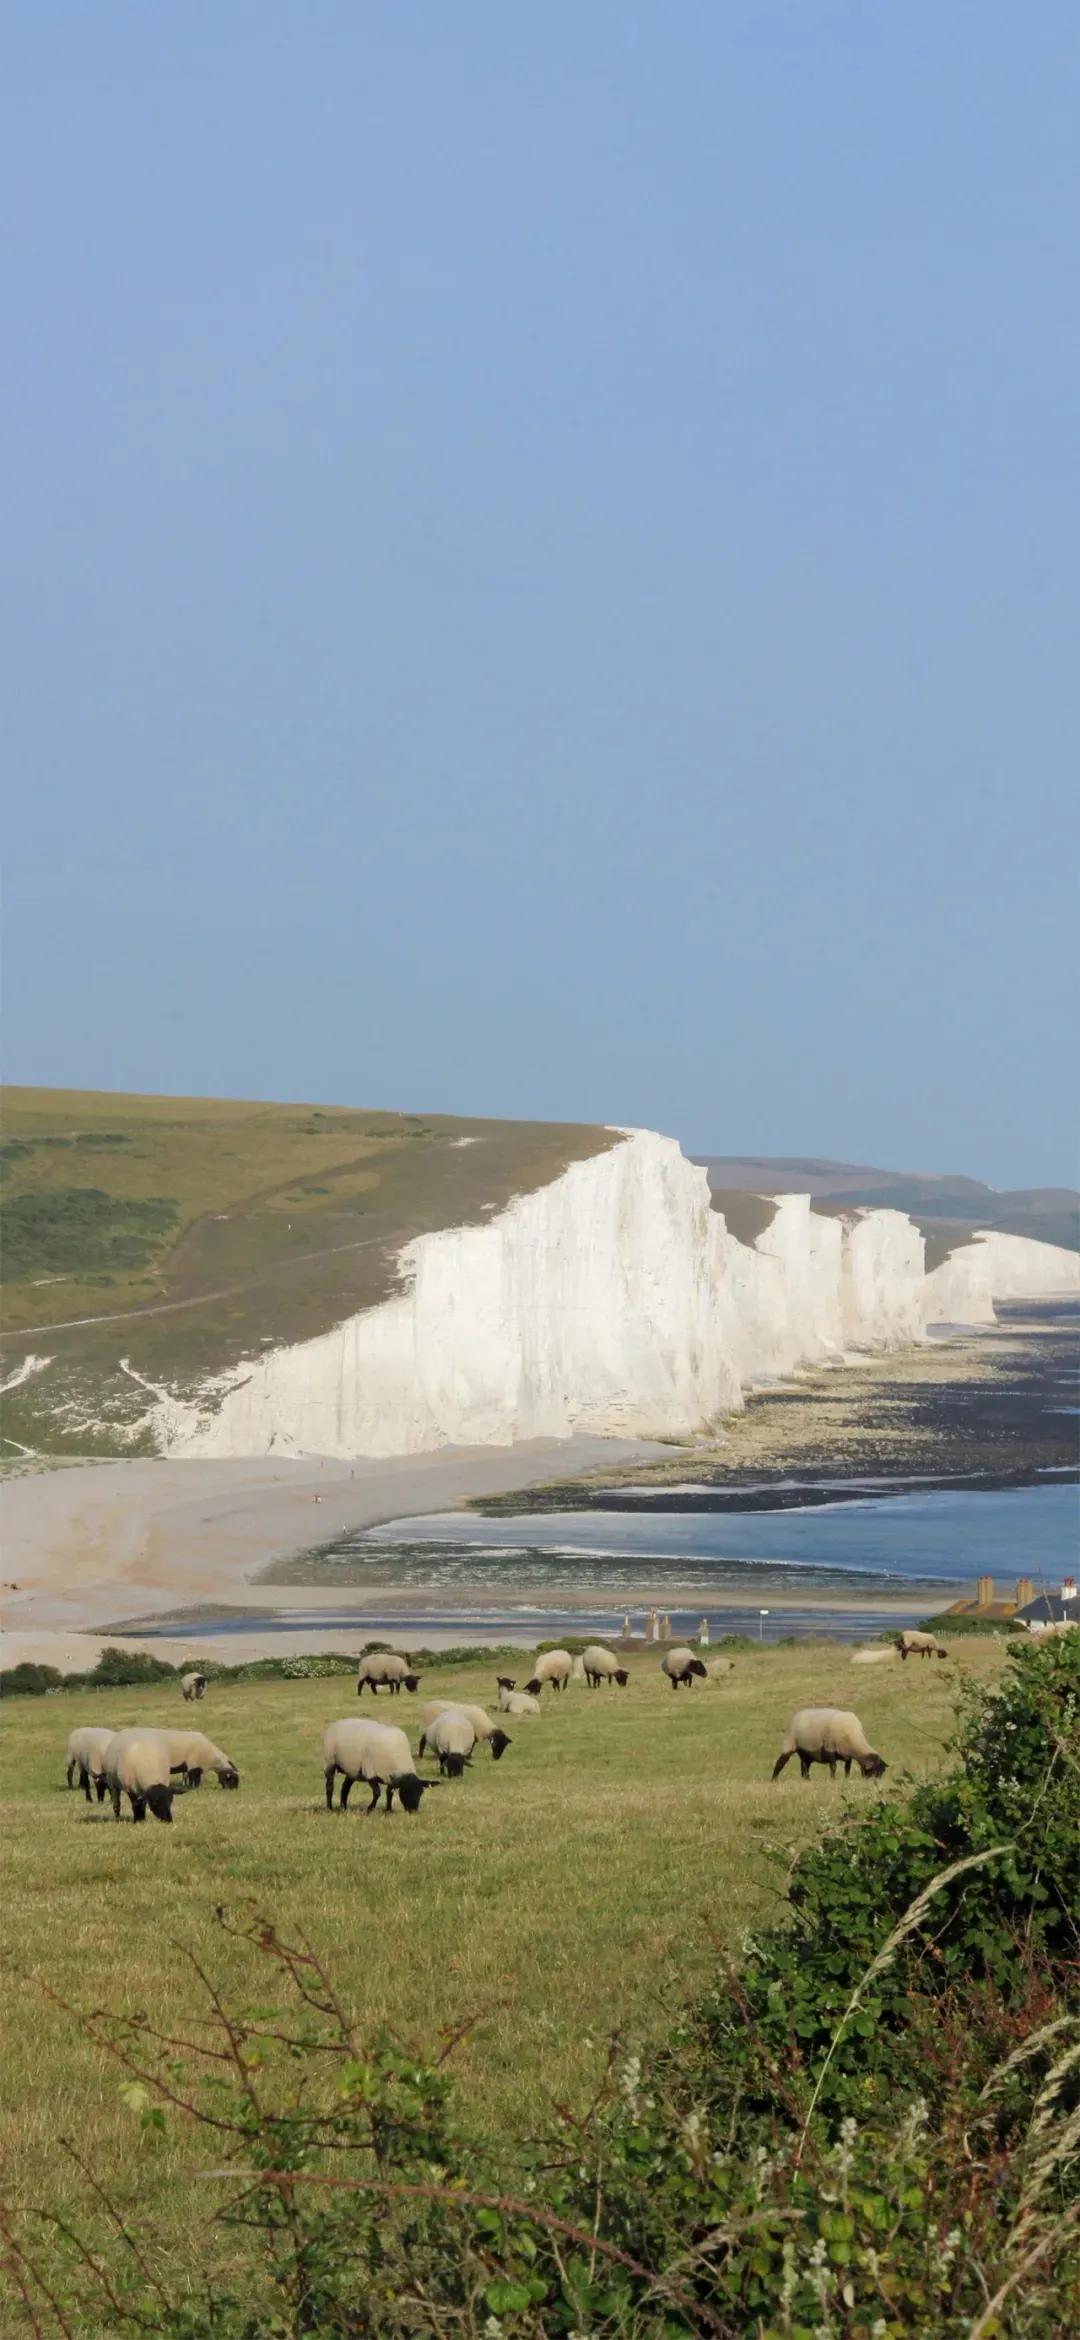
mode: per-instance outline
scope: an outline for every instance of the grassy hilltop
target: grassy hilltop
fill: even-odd
[[[4,1370],[9,1374],[28,1353],[48,1354],[54,1362],[6,1399],[9,1459],[19,1443],[55,1453],[133,1452],[124,1432],[146,1407],[147,1395],[120,1367],[182,1389],[270,1343],[302,1341],[388,1296],[395,1287],[394,1255],[410,1238],[442,1226],[476,1222],[614,1142],[601,1127],[461,1119],[352,1109],[23,1088],[5,1093],[0,1195],[3,1222]]]
[[[473,2134],[518,2142],[537,2133],[553,2100],[584,2108],[603,2068],[609,2032],[619,2025],[639,2044],[667,2031],[674,2007],[749,1923],[776,1916],[793,1855],[847,1804],[871,1810],[878,1791],[863,1780],[768,1778],[792,1709],[809,1699],[857,1705],[873,1742],[890,1759],[889,1789],[907,1771],[920,1780],[943,1768],[958,1673],[984,1680],[1002,1666],[1000,1644],[972,1645],[952,1664],[854,1669],[839,1646],[808,1645],[740,1654],[731,1681],[673,1695],[653,1655],[634,1659],[627,1694],[572,1687],[536,1721],[511,1721],[512,1746],[498,1765],[482,1750],[466,1778],[426,1797],[418,1819],[324,1812],[320,1743],[326,1721],[359,1709],[350,1678],[213,1686],[196,1718],[175,1687],[6,1701],[4,1714],[5,1948],[24,1978],[7,1986],[6,2052],[0,2068],[0,2149],[21,2203],[56,2200],[58,2135],[72,2135],[124,2207],[165,2240],[189,2239],[212,2209],[197,2176],[207,2145],[176,2119],[148,2142],[122,2093],[123,2078],[36,1987],[34,1976],[75,2006],[147,2012],[163,2032],[185,2034],[202,2005],[186,1949],[241,2003],[266,1993],[256,1962],[220,1932],[213,1910],[268,1913],[286,1934],[310,1936],[368,2036],[384,2022],[430,2049],[444,2028],[471,2019],[470,2037],[455,2059],[459,2106]],[[212,1782],[176,1801],[174,1825],[134,1827],[64,1788],[65,1735],[76,1722],[197,1721],[240,1765],[241,1789],[226,1795]],[[439,1666],[426,1673],[417,1699],[379,1700],[380,1717],[404,1724],[415,1746],[424,1695],[494,1701],[492,1670]]]

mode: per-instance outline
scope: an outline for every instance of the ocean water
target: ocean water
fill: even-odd
[[[1059,1483],[1005,1490],[935,1489],[752,1512],[606,1511],[601,1508],[488,1519],[451,1513],[401,1520],[341,1540],[322,1556],[347,1562],[369,1584],[387,1580],[413,1585],[514,1578],[541,1570],[553,1587],[574,1571],[611,1572],[613,1585],[646,1568],[650,1579],[665,1575],[695,1588],[749,1589],[751,1582],[842,1593],[858,1577],[864,1591],[900,1592],[913,1583],[953,1586],[955,1598],[983,1572],[995,1577],[1004,1593],[1021,1574],[1054,1584],[1075,1568],[1080,1540],[1080,1487]]]
[[[922,1489],[915,1481],[904,1494],[876,1495],[872,1483],[857,1497],[810,1504],[741,1514],[700,1508],[639,1514],[633,1509],[575,1511],[488,1519],[459,1512],[400,1519],[318,1548],[322,1587],[341,1569],[341,1608],[291,1612],[270,1630],[297,1630],[306,1624],[406,1631],[418,1643],[426,1630],[453,1631],[463,1639],[560,1632],[617,1632],[624,1615],[656,1604],[669,1610],[676,1631],[691,1631],[704,1614],[713,1633],[748,1630],[767,1638],[826,1631],[849,1639],[881,1630],[883,1600],[899,1622],[913,1622],[958,1597],[984,1572],[1006,1596],[1020,1574],[1054,1589],[1076,1565],[1080,1534],[1080,1488],[1058,1482],[1010,1490]],[[363,1612],[348,1605],[351,1591],[363,1596]],[[691,1481],[679,1491],[692,1501],[700,1492]],[[409,1596],[408,1608],[395,1607],[395,1594]],[[242,1629],[242,1618],[219,1629]]]

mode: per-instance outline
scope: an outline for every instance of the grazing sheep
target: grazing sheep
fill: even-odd
[[[1040,1625],[1035,1625],[1028,1628],[1033,1639],[1040,1642],[1048,1638],[1054,1638],[1080,1630],[1080,1619],[1071,1619],[1067,1618]]]
[[[900,1635],[896,1644],[902,1659],[906,1660],[909,1655],[921,1655],[924,1659],[936,1656],[944,1660],[947,1656],[947,1652],[936,1640],[933,1635],[921,1631],[911,1630],[903,1630]]]
[[[893,1660],[897,1653],[897,1644],[890,1643],[886,1645],[859,1649],[853,1652],[850,1661],[851,1663],[874,1664]]]
[[[459,1777],[471,1759],[477,1736],[470,1714],[465,1708],[446,1705],[424,1728],[419,1743],[418,1756],[422,1757],[429,1746],[437,1756],[441,1773],[450,1777]],[[492,1754],[497,1759],[511,1742],[505,1732],[494,1730],[491,1735]]]
[[[78,1727],[69,1734],[67,1745],[67,1787],[72,1788],[74,1771],[79,1771],[79,1783],[88,1802],[92,1802],[89,1780],[94,1779],[98,1802],[103,1802],[106,1790],[103,1762],[104,1751],[108,1743],[116,1734],[112,1727]]]
[[[181,1689],[184,1700],[189,1702],[201,1700],[205,1694],[207,1686],[207,1677],[202,1672],[190,1672],[181,1677]]]
[[[136,1726],[117,1733],[110,1740],[103,1755],[103,1769],[116,1820],[121,1820],[121,1794],[128,1794],[133,1822],[143,1822],[148,1807],[159,1821],[171,1824],[173,1795],[168,1734],[160,1730]]]
[[[396,1792],[406,1813],[415,1814],[426,1789],[438,1783],[419,1780],[406,1734],[400,1728],[365,1719],[347,1718],[327,1725],[323,1738],[327,1810],[333,1810],[333,1786],[336,1773],[341,1772],[343,1780],[338,1809],[346,1811],[353,1783],[362,1778],[373,1789],[367,1812],[375,1811],[381,1789],[385,1789],[385,1811],[390,1812]]]
[[[707,1671],[709,1678],[718,1681],[723,1680],[734,1671],[735,1662],[733,1658],[720,1656],[709,1661]]]
[[[426,1703],[421,1712],[421,1724],[425,1732],[436,1717],[451,1707],[455,1707],[469,1718],[478,1743],[489,1743],[494,1761],[498,1760],[511,1742],[507,1734],[496,1725],[481,1707],[451,1700],[434,1700]],[[423,1753],[423,1739],[420,1748]]]
[[[827,1764],[834,1778],[837,1762],[843,1762],[845,1777],[849,1777],[852,1763],[856,1762],[865,1777],[877,1777],[885,1772],[887,1765],[870,1747],[860,1720],[853,1712],[829,1707],[813,1707],[799,1710],[793,1718],[771,1776],[775,1781],[794,1753],[798,1755],[803,1779],[808,1778],[812,1763]]]
[[[498,1711],[515,1717],[532,1716],[540,1716],[542,1711],[539,1698],[530,1693],[513,1691],[502,1688],[499,1693]]]
[[[396,1652],[371,1652],[359,1660],[356,1689],[359,1696],[367,1686],[376,1696],[379,1687],[385,1686],[392,1695],[399,1695],[402,1687],[413,1693],[419,1685],[420,1675],[412,1669],[408,1658]]]
[[[629,1678],[628,1670],[620,1665],[613,1653],[599,1645],[591,1645],[584,1651],[582,1661],[586,1680],[590,1688],[595,1689],[605,1682],[623,1687],[627,1686]]]
[[[560,1649],[543,1653],[537,1661],[533,1676],[525,1686],[527,1693],[538,1695],[543,1685],[548,1682],[556,1693],[561,1692],[571,1678],[573,1667],[573,1658],[570,1652]]]
[[[239,1786],[239,1773],[231,1759],[201,1732],[168,1730],[164,1734],[169,1743],[171,1772],[183,1772],[188,1787],[196,1789],[200,1786],[203,1770],[212,1770],[223,1788],[234,1789]]]
[[[707,1668],[688,1646],[679,1646],[667,1651],[661,1661],[661,1669],[670,1679],[673,1690],[681,1686],[691,1687],[695,1677],[707,1678]]]

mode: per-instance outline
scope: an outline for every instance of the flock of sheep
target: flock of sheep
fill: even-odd
[[[481,1707],[440,1698],[423,1705],[416,1761],[405,1730],[365,1716],[341,1719],[326,1726],[323,1743],[326,1807],[333,1810],[334,1783],[341,1778],[338,1809],[347,1810],[351,1789],[361,1781],[371,1790],[367,1811],[375,1811],[382,1794],[387,1812],[397,1797],[405,1813],[416,1813],[428,1788],[461,1776],[478,1746],[486,1744],[497,1762],[512,1742],[505,1728]],[[77,1773],[86,1801],[110,1797],[117,1821],[126,1795],[134,1822],[144,1821],[148,1810],[162,1822],[171,1822],[176,1778],[189,1788],[199,1788],[204,1772],[212,1771],[226,1790],[239,1787],[236,1763],[201,1731],[135,1726],[119,1731],[95,1725],[72,1730],[67,1744],[67,1785],[72,1788]],[[849,1777],[853,1762],[865,1777],[881,1776],[887,1764],[870,1746],[857,1714],[832,1707],[807,1707],[795,1714],[771,1776],[776,1779],[796,1754],[805,1779],[814,1763],[827,1765],[833,1777],[840,1762]],[[544,1652],[523,1689],[510,1676],[497,1677],[499,1718],[539,1717],[545,1685],[558,1697],[576,1674],[592,1689],[628,1687],[629,1670],[603,1645],[590,1645],[577,1660],[563,1648]],[[418,1689],[420,1677],[405,1655],[378,1650],[359,1660],[356,1694],[386,1692],[392,1698]],[[673,1690],[692,1687],[695,1679],[721,1679],[732,1671],[734,1660],[723,1656],[706,1665],[691,1647],[675,1647],[665,1652],[660,1665]],[[902,1635],[900,1653],[944,1654],[928,1635]],[[181,1679],[184,1700],[201,1700],[207,1677],[192,1673]],[[421,1780],[415,1764],[429,1754],[436,1761],[440,1778]]]

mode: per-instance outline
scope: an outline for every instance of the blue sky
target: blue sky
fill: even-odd
[[[452,0],[97,0],[93,8],[26,0],[8,10],[2,160],[8,228],[4,716],[14,788],[7,829],[6,1058],[12,1080],[653,1124],[697,1150],[813,1153],[1042,1184],[1076,1176],[1065,1025],[1073,979],[1078,713],[1076,621],[1080,33],[1066,0],[911,0],[891,9],[842,0]]]

